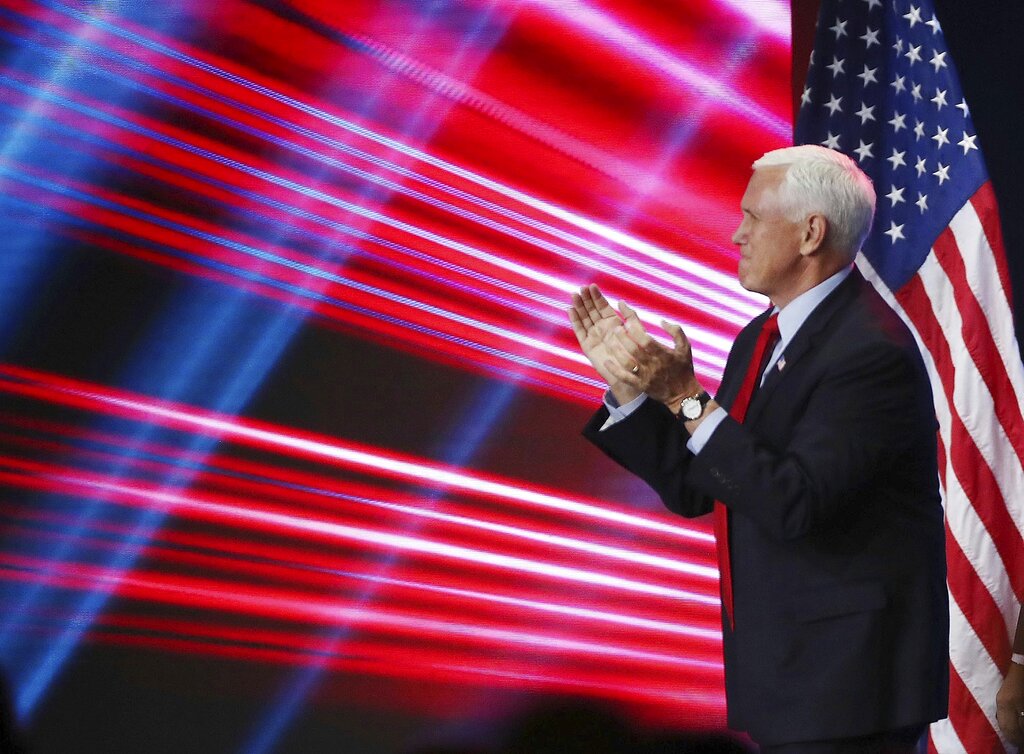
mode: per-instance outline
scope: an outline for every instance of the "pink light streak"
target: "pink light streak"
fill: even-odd
[[[0,373],[9,379],[0,382],[0,390],[15,394],[35,396],[51,402],[74,406],[190,432],[195,432],[281,453],[365,469],[384,475],[472,493],[485,497],[512,501],[674,536],[686,540],[713,543],[713,536],[706,532],[588,502],[561,497],[550,493],[467,472],[456,468],[408,459],[397,454],[369,452],[355,445],[296,431],[287,432],[269,425],[141,397],[11,365],[1,365]]]

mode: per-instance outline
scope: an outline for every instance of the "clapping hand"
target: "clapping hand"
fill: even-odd
[[[628,403],[640,394],[640,390],[620,381],[613,366],[617,363],[609,348],[618,342],[614,335],[618,331],[625,332],[623,321],[601,292],[597,286],[593,284],[582,288],[578,294],[573,294],[571,307],[568,311],[569,319],[582,351],[598,373],[606,382],[620,404]]]
[[[691,346],[680,326],[662,321],[663,328],[673,336],[674,348],[669,349],[654,339],[646,332],[635,311],[624,302],[620,302],[618,313],[613,309],[596,285],[589,285],[573,296],[573,306],[568,312],[574,331],[584,353],[607,383],[621,405],[643,393],[670,406],[685,396],[698,393],[701,389],[694,374]]]

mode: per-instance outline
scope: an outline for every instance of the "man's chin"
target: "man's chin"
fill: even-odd
[[[737,279],[740,285],[749,292],[760,293],[757,289],[756,282],[751,276],[744,271],[743,259],[741,261],[737,273]]]

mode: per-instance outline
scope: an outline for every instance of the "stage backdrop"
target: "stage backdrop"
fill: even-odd
[[[582,0],[101,2],[0,0],[0,676],[19,732],[34,752],[406,752],[437,744],[496,747],[530,710],[567,698],[607,712],[605,731],[715,729],[723,724],[717,586],[709,527],[665,515],[653,495],[593,451],[577,435],[602,390],[578,353],[562,312],[574,287],[592,281],[639,307],[652,328],[663,314],[683,324],[699,346],[698,372],[710,387],[717,382],[731,335],[765,303],[736,287],[730,237],[752,158],[790,141],[790,10],[785,0],[680,0],[652,3]],[[1024,8],[1001,0],[936,2],[999,198],[1019,326],[1024,264],[1024,150],[1020,150]],[[817,2],[795,0],[795,93],[800,93]]]
[[[737,286],[731,234],[752,159],[791,140],[790,16],[784,0],[682,0],[647,4],[614,0],[225,0],[218,2],[3,0],[0,13],[0,657],[18,728],[36,752],[390,752],[443,743],[491,744],[527,709],[567,696],[609,709],[639,729],[716,729],[724,724],[716,567],[709,525],[670,517],[650,492],[585,444],[578,433],[603,391],[576,346],[564,312],[572,290],[589,281],[636,306],[653,330],[663,315],[684,325],[697,347],[698,375],[715,388],[731,338],[766,303]]]

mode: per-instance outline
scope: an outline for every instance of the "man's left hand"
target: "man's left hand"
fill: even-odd
[[[647,333],[634,310],[624,302],[620,302],[619,307],[626,328],[607,333],[605,342],[610,358],[605,367],[619,379],[670,407],[676,406],[683,397],[701,392],[701,387],[694,374],[691,346],[680,326],[662,321],[662,327],[674,337],[674,349],[666,348]]]

